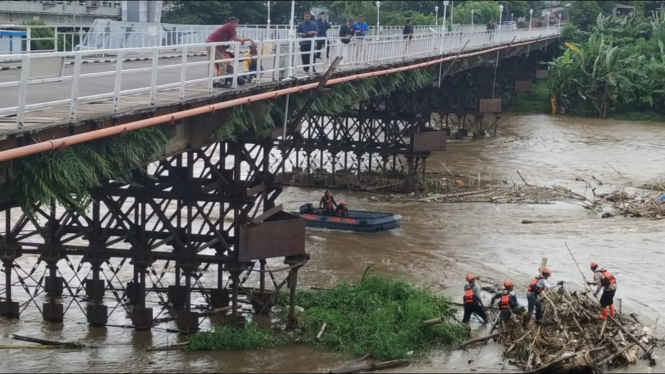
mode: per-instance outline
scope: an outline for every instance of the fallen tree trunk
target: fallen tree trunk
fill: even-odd
[[[463,348],[467,346],[475,343],[487,341],[488,340],[499,336],[500,334],[501,333],[497,332],[486,336],[472,339],[466,341],[460,344],[459,348]]]
[[[489,192],[494,190],[490,189],[487,189],[485,190],[468,192],[458,193],[447,194],[433,195],[425,198],[419,199],[418,198],[418,202],[431,202],[429,201],[445,198],[452,198],[468,196],[477,195],[479,194]]]
[[[69,342],[60,342],[37,338],[28,337],[15,334],[12,334],[13,339],[17,340],[30,342],[50,346],[64,346],[74,348],[81,348],[85,346],[79,343]]]
[[[610,316],[607,317],[620,329],[618,330],[620,330],[630,338],[646,353],[650,351],[642,341],[637,338],[631,333],[618,321],[614,318]]]
[[[402,359],[400,360],[394,360],[376,363],[368,363],[352,367],[346,367],[329,371],[329,373],[334,374],[348,374],[355,373],[363,371],[374,371],[381,370],[394,367],[408,364],[410,361]]]

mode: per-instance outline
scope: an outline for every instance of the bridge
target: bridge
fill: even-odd
[[[0,164],[0,206],[2,210],[0,252],[5,277],[1,284],[0,315],[17,319],[25,308],[37,308],[47,322],[60,323],[67,313],[83,313],[91,326],[105,326],[114,313],[124,310],[137,330],[174,322],[178,332],[195,332],[206,319],[242,324],[242,304],[260,314],[279,313],[271,308],[286,285],[291,313],[283,318],[295,326],[295,295],[298,271],[307,261],[304,221],[276,203],[284,185],[356,188],[360,179],[371,175],[393,180],[390,186],[402,191],[424,191],[427,156],[445,149],[446,137],[495,132],[505,92],[530,91],[531,80],[544,75],[536,66],[545,48],[558,38],[559,28],[488,32],[420,33],[409,40],[400,36],[378,35],[344,45],[335,39],[323,39],[322,58],[314,60],[316,50],[300,52],[297,39],[257,40],[259,72],[244,72],[244,47],[237,43],[206,43],[21,55],[18,68],[0,72]],[[202,53],[223,44],[234,57],[222,61]],[[215,77],[215,64],[226,62],[234,72]],[[16,64],[16,55],[0,56],[0,62]],[[228,88],[218,88],[215,82],[232,81]],[[121,275],[131,265],[129,282]],[[103,54],[104,62],[89,63]],[[241,84],[255,73],[252,82]]]

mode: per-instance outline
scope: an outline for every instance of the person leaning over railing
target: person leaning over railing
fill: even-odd
[[[407,20],[402,32],[404,40],[405,39],[409,39],[409,40],[413,38],[413,28],[411,19],[407,19]]]
[[[212,32],[206,39],[206,43],[224,42],[235,41],[244,44],[244,42],[248,42],[255,44],[251,38],[239,38],[236,31],[239,21],[238,17],[230,17],[227,23]],[[224,61],[215,63],[215,76],[230,74],[234,73],[233,66],[227,61]],[[228,59],[236,57],[232,53],[227,51],[227,46],[221,45],[216,47],[215,54],[215,60]],[[224,84],[224,85],[228,85],[232,84],[232,78],[226,78]],[[206,49],[209,57],[211,53],[211,47],[207,46]],[[240,84],[244,84],[245,80],[239,77],[238,82]],[[215,86],[224,86],[219,82],[215,82]]]

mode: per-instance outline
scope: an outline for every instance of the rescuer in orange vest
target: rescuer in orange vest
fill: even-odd
[[[334,197],[330,194],[328,190],[326,190],[323,197],[321,198],[319,206],[320,209],[325,209],[326,213],[330,214],[334,214],[334,210],[337,206],[337,203],[335,202]]]
[[[467,283],[464,288],[464,298],[463,296],[464,310],[463,323],[468,323],[473,312],[482,319],[483,323],[487,323],[487,317],[483,307],[482,301],[480,295],[480,289],[475,283],[475,276],[472,274],[467,274],[466,279]]]
[[[601,288],[603,288],[603,293],[600,299],[601,309],[601,314],[598,316],[605,321],[607,318],[608,306],[609,308],[609,313],[611,317],[615,317],[615,312],[613,302],[617,287],[617,283],[615,277],[604,268],[599,268],[598,264],[594,262],[590,263],[590,268],[594,273],[593,282],[588,282],[589,285],[597,285],[597,289],[594,295],[595,297],[599,293]]]
[[[542,306],[538,296],[543,292],[550,289],[553,287],[547,280],[551,275],[551,271],[547,268],[542,268],[540,276],[534,278],[527,289],[528,311],[525,319],[525,323],[529,321],[535,306],[536,314],[536,324],[542,324]],[[563,281],[556,284],[558,285],[562,285]]]
[[[504,283],[504,288],[501,292],[497,292],[491,299],[490,306],[493,306],[494,302],[498,299],[499,301],[500,317],[502,322],[507,322],[511,318],[512,314],[522,315],[526,315],[526,310],[524,306],[520,305],[516,294],[513,290],[513,282],[507,279]]]

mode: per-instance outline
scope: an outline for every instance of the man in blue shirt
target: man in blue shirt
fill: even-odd
[[[311,15],[309,11],[306,11],[304,15],[304,21],[298,24],[296,32],[299,37],[307,39],[316,38],[318,34],[318,30],[316,24],[311,21]],[[300,47],[302,62],[304,66],[303,68],[305,72],[309,72],[310,56],[310,52],[312,48],[312,44],[311,40],[304,40],[300,42]],[[315,64],[317,56],[314,53],[312,64]],[[313,66],[313,73],[317,73]]]
[[[360,40],[364,40],[364,39],[366,35],[369,30],[368,26],[366,22],[364,22],[364,15],[360,14],[357,21],[353,25],[355,36]]]
[[[321,11],[319,17],[320,17],[316,22],[318,34],[318,37],[327,37],[327,29],[330,28],[330,24],[327,20],[325,11]],[[325,44],[326,46],[326,40],[316,40],[316,50],[320,51]],[[328,45],[326,49],[326,58],[329,58],[330,47],[328,41]],[[321,53],[317,52],[317,58],[321,58]]]

